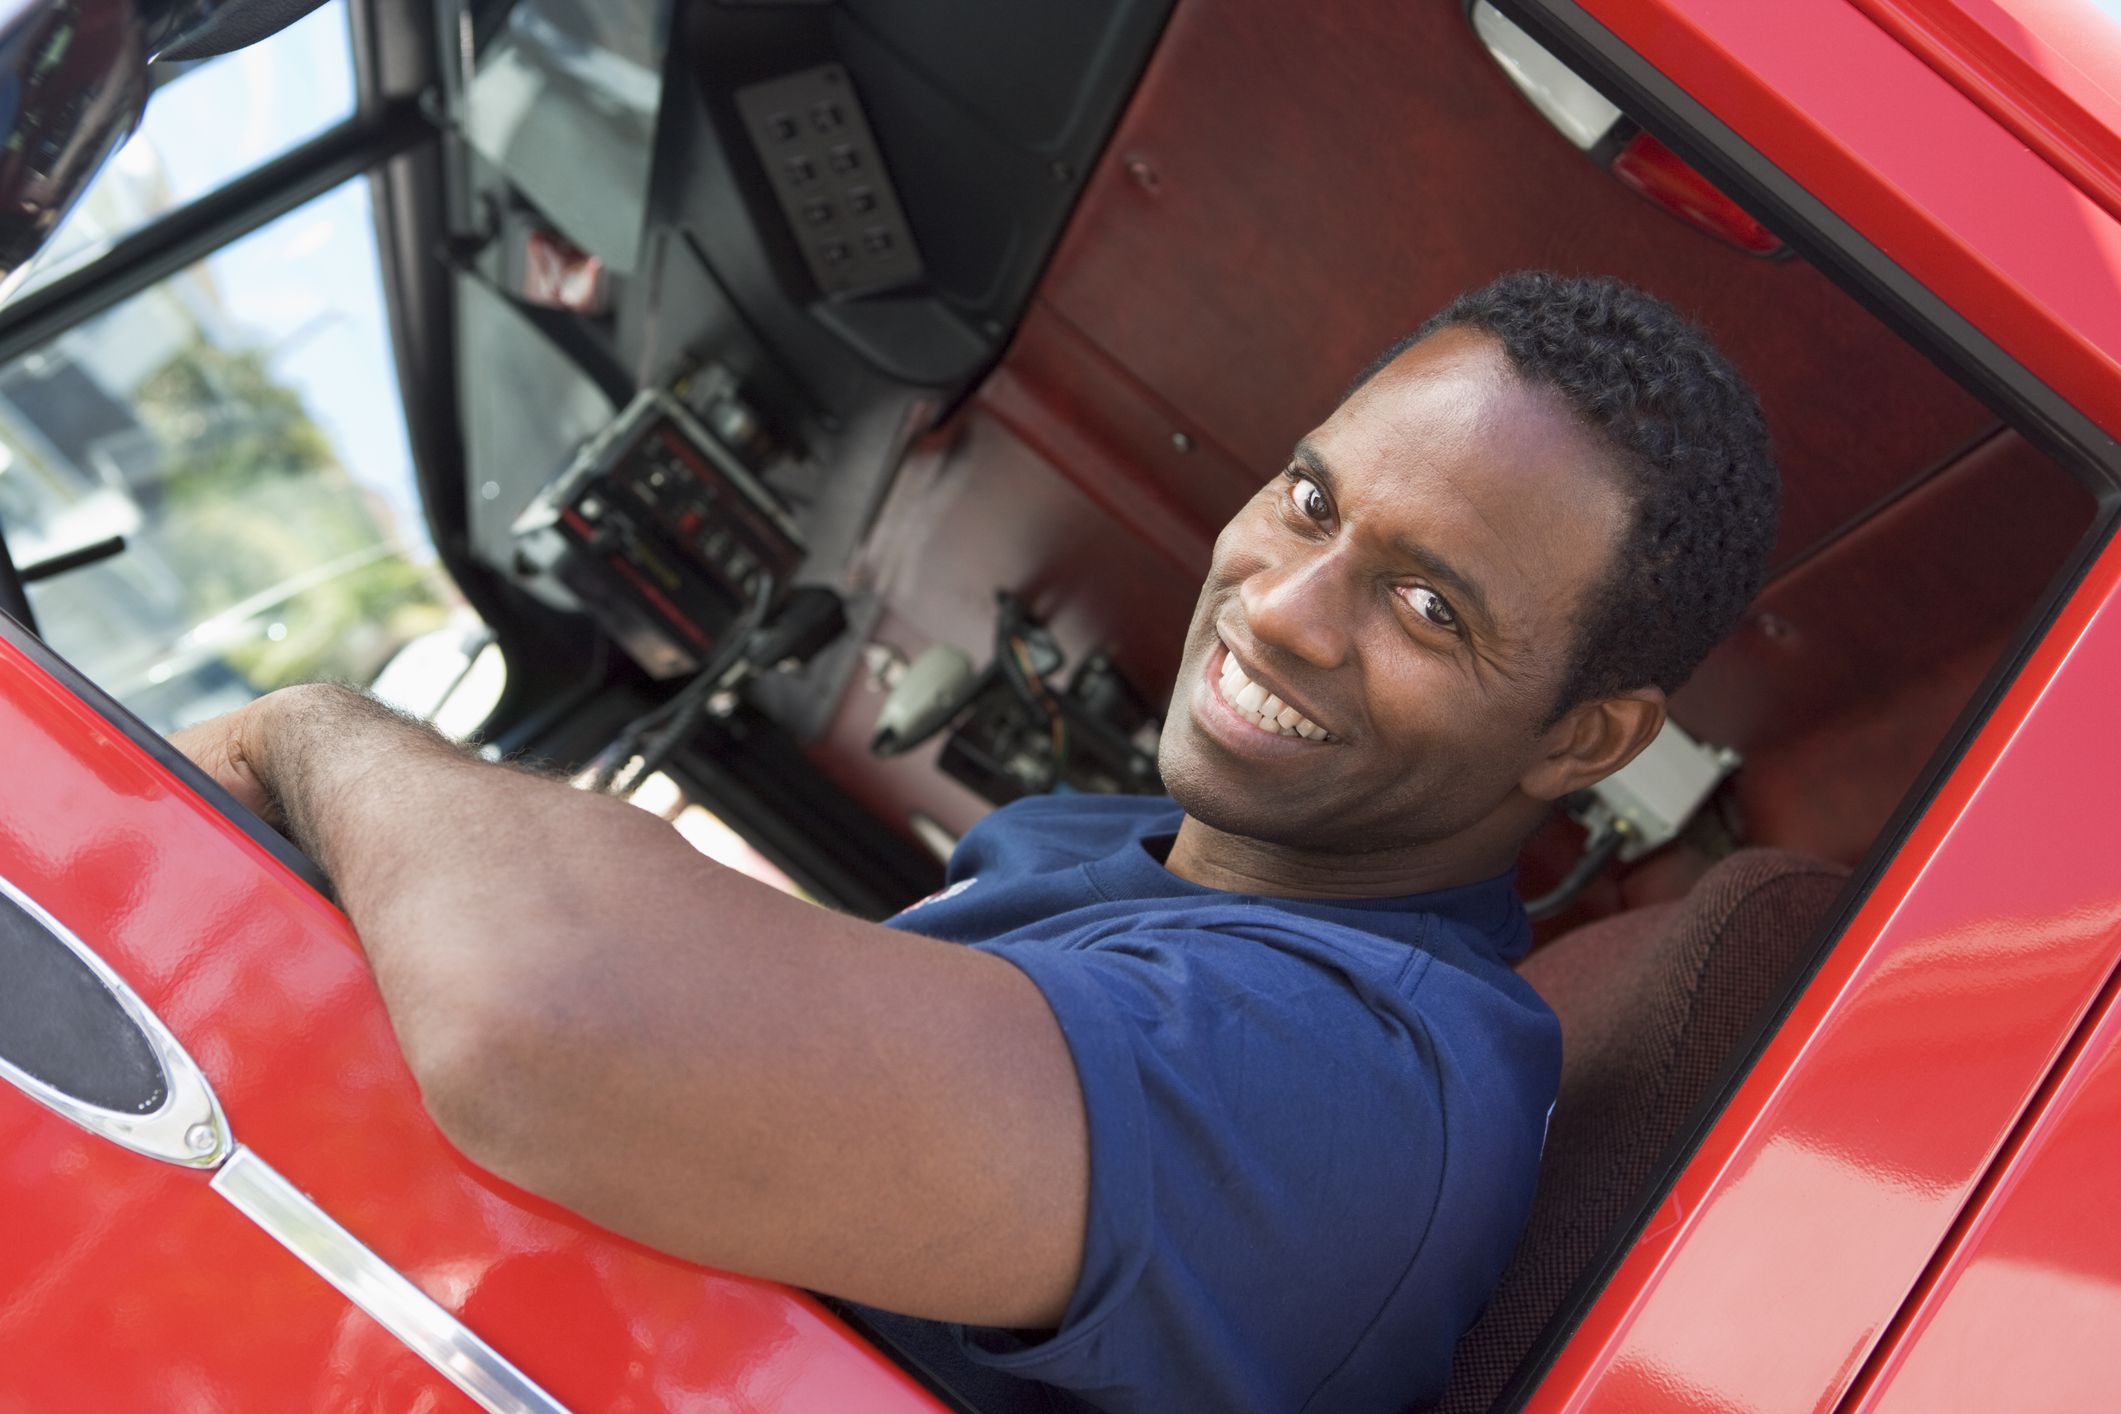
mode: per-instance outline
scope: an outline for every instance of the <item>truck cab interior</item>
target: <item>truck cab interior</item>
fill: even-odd
[[[1864,254],[1789,203],[1716,129],[1514,3],[1370,0],[1308,9],[1259,0],[337,0],[278,9],[226,57],[165,47],[141,82],[150,124],[237,61],[295,88],[344,87],[343,102],[242,171],[189,176],[199,154],[165,148],[164,204],[88,243],[59,238],[0,313],[0,520],[20,579],[12,612],[151,726],[165,731],[308,672],[354,677],[506,755],[539,758],[667,814],[711,814],[704,847],[833,906],[881,917],[936,887],[950,842],[996,804],[1040,790],[1154,790],[1154,739],[1213,537],[1372,357],[1462,290],[1519,267],[1617,275],[1651,290],[1706,328],[1760,392],[1784,478],[1781,534],[1758,602],[1677,697],[1648,771],[1557,813],[1520,862],[1542,942],[1524,969],[1563,1016],[1569,1065],[1532,1232],[1495,1305],[1463,1346],[1447,1409],[1484,1409],[1525,1390],[1715,1104],[1923,802],[2089,543],[2099,504],[2068,437],[2038,399],[1869,272]],[[198,334],[257,325],[214,253],[262,240],[289,251],[329,203],[372,239],[373,260],[289,283],[269,348]],[[311,355],[369,319],[403,484],[364,473],[350,361]],[[291,568],[251,544],[259,507],[325,552]],[[292,314],[321,282],[374,280],[373,312]],[[343,54],[340,78],[263,67],[296,34]],[[1012,1407],[937,1366],[926,1376],[967,1407]],[[280,499],[298,476],[338,487],[325,510]],[[327,526],[355,513],[388,530],[338,545]],[[176,322],[190,333],[156,357],[120,357]]]

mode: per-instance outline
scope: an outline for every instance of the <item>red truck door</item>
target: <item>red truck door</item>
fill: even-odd
[[[806,1295],[670,1261],[500,1184],[459,1157],[426,1119],[351,931],[306,862],[11,619],[0,619],[0,740],[6,740],[7,788],[0,792],[0,973],[0,1155],[0,1251],[7,1255],[0,1319],[0,1406],[31,1408],[396,1409],[470,1407],[461,1389],[479,1389],[488,1409],[933,1410],[935,1402]],[[187,1055],[204,1086],[184,1081]]]

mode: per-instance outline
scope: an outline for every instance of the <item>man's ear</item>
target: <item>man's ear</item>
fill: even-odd
[[[1519,783],[1521,788],[1534,799],[1555,800],[1590,786],[1621,769],[1657,736],[1666,718],[1665,692],[1652,686],[1581,704],[1571,709],[1543,734],[1541,753]]]

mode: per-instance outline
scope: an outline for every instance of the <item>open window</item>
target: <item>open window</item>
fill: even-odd
[[[433,668],[436,692],[418,678],[424,643],[468,644],[479,637],[477,621],[437,565],[415,493],[387,341],[367,185],[358,177],[0,368],[5,523],[12,553],[29,568],[123,542],[102,559],[31,583],[29,594],[45,639],[151,724],[167,729],[229,709],[279,685],[320,679],[384,685],[398,699],[436,712],[484,646]]]
[[[168,731],[294,681],[337,680],[368,686],[462,736],[477,728],[499,696],[505,671],[492,637],[439,566],[415,480],[380,273],[370,178],[352,175],[104,308],[98,288],[126,283],[145,244],[228,195],[231,185],[353,123],[358,109],[347,5],[333,2],[255,46],[187,65],[158,85],[143,124],[102,170],[31,270],[19,299],[34,309],[38,291],[68,293],[87,313],[0,364],[0,518],[45,640],[154,727]]]

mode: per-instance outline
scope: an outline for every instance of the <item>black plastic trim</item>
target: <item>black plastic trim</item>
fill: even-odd
[[[56,554],[28,565],[15,568],[18,578],[25,585],[65,575],[124,553],[128,543],[123,535],[113,535]]]
[[[0,611],[19,621],[32,635],[36,632],[34,611],[28,600],[25,581],[5,542],[4,527],[0,527]]]
[[[595,660],[595,630],[583,616],[564,614],[539,602],[471,555],[457,380],[456,265],[448,256],[450,231],[446,170],[452,138],[444,134],[396,153],[370,173],[372,210],[391,347],[417,490],[439,561],[470,605],[493,630],[507,669],[501,697],[483,730],[490,735],[507,733],[553,698],[572,699],[576,683]],[[365,105],[418,100],[436,83],[447,57],[438,52],[437,17],[426,3],[403,6],[353,0],[354,56]]]
[[[0,997],[0,1060],[71,1101],[121,1116],[149,1116],[170,1096],[171,1086],[154,1042],[113,988],[77,949],[78,942],[8,894],[0,893]]]
[[[0,636],[42,671],[204,799],[282,865],[329,900],[336,901],[327,877],[309,856],[237,800],[214,779],[11,616],[0,614]]]

